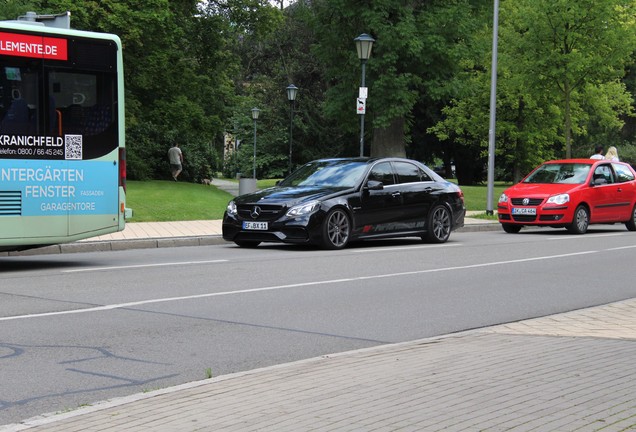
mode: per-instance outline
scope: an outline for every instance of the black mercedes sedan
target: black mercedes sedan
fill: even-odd
[[[338,158],[318,160],[305,164],[274,187],[237,197],[229,202],[223,218],[223,238],[242,247],[255,247],[262,242],[276,242],[319,245],[327,249],[341,249],[354,240],[415,236],[434,243],[446,243],[452,231],[464,225],[465,208],[462,190],[458,186],[445,180],[426,166],[416,161],[399,158]]]

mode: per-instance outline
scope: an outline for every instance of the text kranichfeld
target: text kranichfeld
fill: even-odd
[[[0,146],[5,146],[9,147],[13,146],[18,147],[62,147],[64,144],[64,140],[62,137],[44,136],[24,136],[4,135],[0,135]]]

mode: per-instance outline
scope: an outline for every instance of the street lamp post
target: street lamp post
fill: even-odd
[[[260,111],[258,108],[255,107],[251,110],[254,127],[254,135],[253,156],[253,179],[256,179],[256,140],[257,142],[256,135],[256,124],[259,117]]]
[[[292,154],[293,132],[293,121],[294,107],[294,103],[298,90],[298,88],[293,84],[291,84],[286,88],[288,100],[290,101],[290,127],[289,150],[289,175],[292,171]]]
[[[370,35],[363,33],[354,39],[356,46],[358,57],[361,62],[362,73],[361,78],[361,85],[359,99],[363,99],[365,104],[367,95],[365,84],[365,79],[366,63],[370,56],[373,44],[376,41]],[[360,114],[360,156],[364,156],[364,108]]]

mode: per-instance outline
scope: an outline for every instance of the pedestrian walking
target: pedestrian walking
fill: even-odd
[[[172,176],[173,180],[176,182],[179,175],[182,171],[183,155],[178,143],[174,143],[172,147],[168,151],[168,156],[170,164]]]

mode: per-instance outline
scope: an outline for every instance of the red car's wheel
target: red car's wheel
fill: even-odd
[[[503,230],[507,233],[511,233],[516,234],[514,233],[519,233],[522,227],[520,225],[506,224],[502,224],[502,226]]]
[[[631,231],[636,231],[636,205],[632,208],[631,219],[627,222],[625,224],[628,230]]]
[[[566,227],[569,232],[575,234],[583,234],[587,231],[589,224],[590,217],[589,216],[589,211],[585,205],[579,205],[575,211],[573,220],[571,224]]]

